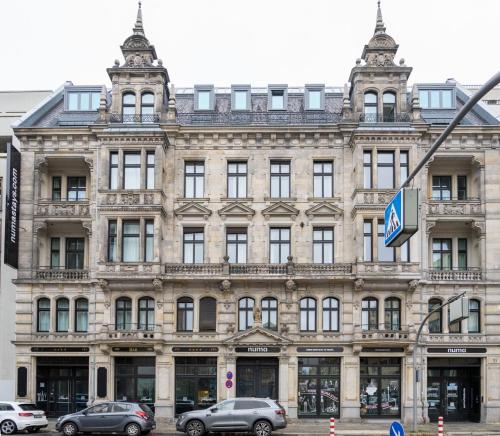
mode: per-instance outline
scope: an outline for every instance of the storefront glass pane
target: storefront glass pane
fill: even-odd
[[[381,378],[381,415],[392,415],[396,416],[400,414],[400,382],[399,378],[395,379]]]
[[[337,378],[321,378],[321,400],[320,405],[322,414],[329,414],[338,415],[339,413],[340,398],[339,379]]]
[[[299,390],[298,413],[301,415],[317,415],[316,407],[317,401],[317,382],[315,378],[309,379],[299,379]]]
[[[379,415],[378,406],[378,384],[376,378],[361,378],[360,385],[360,415],[362,416]]]
[[[439,413],[440,409],[440,397],[441,399],[440,390],[440,386],[441,386],[439,382],[435,381],[436,382],[429,382],[427,389],[427,397],[429,412]]]
[[[116,385],[115,398],[118,401],[128,401],[144,403],[154,410],[155,392],[155,357],[115,357],[115,387]]]

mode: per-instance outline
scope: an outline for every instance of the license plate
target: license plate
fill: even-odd
[[[42,418],[42,415],[38,414],[36,414],[32,416],[34,416],[34,418]]]

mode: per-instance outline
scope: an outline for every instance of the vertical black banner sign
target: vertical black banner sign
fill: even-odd
[[[18,265],[19,241],[19,224],[20,190],[21,153],[11,144],[7,144],[6,191],[5,231],[4,232],[4,263],[9,265],[17,269]]]

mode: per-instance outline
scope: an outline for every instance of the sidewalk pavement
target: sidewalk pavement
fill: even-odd
[[[391,420],[383,421],[378,420],[364,421],[360,423],[344,423],[340,420],[336,420],[335,431],[335,436],[388,436]],[[286,429],[273,432],[273,435],[280,436],[329,436],[329,420],[294,420],[289,423]],[[458,423],[448,423],[444,422],[444,436],[491,436],[500,435],[500,424],[485,424],[468,422]],[[437,436],[437,423],[431,424],[419,425],[415,433],[410,432],[409,425],[405,425],[405,436]],[[176,432],[174,424],[159,421],[157,424],[157,429],[153,432],[153,436],[181,436],[182,433]],[[55,419],[49,419],[49,425],[46,431],[54,433]],[[243,435],[243,433],[239,433],[235,435]]]

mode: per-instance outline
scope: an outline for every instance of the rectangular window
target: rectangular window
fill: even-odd
[[[60,238],[51,238],[51,247],[50,264],[50,268],[52,269],[56,269],[60,268]]]
[[[285,98],[285,94],[284,90],[280,89],[281,90],[275,89],[271,91],[271,109],[274,110],[283,110],[285,109],[284,104]]]
[[[290,198],[290,161],[271,161],[271,189],[270,196],[273,198]]]
[[[437,90],[433,90],[431,91],[430,92],[430,107],[433,108],[440,108],[440,92]]]
[[[432,200],[451,200],[451,176],[432,176]]]
[[[394,159],[394,152],[390,151],[379,151],[377,157],[377,179],[378,189],[393,189],[395,184]]]
[[[99,108],[100,96],[100,92],[68,92],[67,96],[68,98],[67,109],[70,111],[95,111]]]
[[[286,227],[279,227],[275,228],[270,228],[270,263],[280,264],[287,263],[288,259],[288,256],[290,256],[290,228]]]
[[[59,176],[54,176],[52,179],[52,200],[55,201],[61,201],[61,177]]]
[[[124,189],[140,189],[141,156],[139,152],[125,152],[124,155],[124,179],[123,183]]]
[[[468,261],[467,250],[467,239],[465,238],[459,238],[458,241],[458,268],[461,270],[466,270],[467,268]]]
[[[211,109],[210,104],[211,91],[209,90],[201,90],[197,91],[197,97],[198,101],[197,102],[197,106],[198,110],[209,110]]]
[[[83,269],[84,265],[84,238],[66,238],[66,269]]]
[[[228,162],[227,183],[227,190],[228,198],[243,198],[247,197],[247,162]]]
[[[117,220],[109,220],[108,223],[108,262],[117,262]]]
[[[122,262],[140,262],[140,222],[135,220],[133,221],[124,221],[122,229]]]
[[[333,197],[333,161],[315,161],[313,165],[313,169],[314,197],[321,198],[329,198]]]
[[[183,238],[184,256],[183,254],[184,263],[190,264],[194,264],[203,263],[204,257],[204,233],[203,229],[197,228],[185,228],[184,231]]]
[[[86,177],[67,177],[67,201],[81,201],[86,199]]]
[[[333,227],[328,227],[324,228],[313,228],[313,262],[323,264],[329,264],[334,262],[334,231]]]
[[[110,154],[109,175],[109,189],[118,189],[118,152],[111,152]]]
[[[145,262],[153,262],[154,258],[154,220],[146,220],[145,223]]]
[[[373,236],[372,229],[373,225],[372,220],[365,220],[363,224],[364,242],[364,262],[373,262]]]
[[[404,262],[410,262],[410,240],[407,240],[406,242],[402,244],[400,249],[401,251],[401,261]]]
[[[363,154],[363,188],[366,189],[371,189],[372,187],[372,155],[371,151],[364,151]]]
[[[185,162],[185,198],[203,198],[204,194],[204,162]]]
[[[227,254],[229,257],[229,263],[247,263],[247,228],[228,228],[226,234],[226,240]]]
[[[321,89],[307,89],[306,87],[306,104],[307,102],[306,109],[309,110],[322,110],[324,109],[323,100],[323,90]]]
[[[148,151],[146,155],[146,189],[154,189],[155,187],[155,152],[153,151]]]
[[[432,246],[432,265],[434,269],[451,269],[452,265],[452,240],[448,238],[446,239],[433,239]]]
[[[395,262],[395,247],[386,247],[384,242],[385,238],[385,229],[384,220],[378,220],[378,262]]]
[[[249,91],[245,90],[234,90],[233,93],[233,105],[232,109],[235,110],[248,110],[248,97]]]
[[[402,184],[408,178],[409,172],[409,168],[408,151],[400,151],[400,183]]]
[[[460,176],[457,176],[457,199],[460,200],[467,200],[467,177],[463,175],[463,176],[458,175]]]
[[[420,106],[424,109],[450,109],[454,108],[453,99],[453,91],[450,89],[434,89],[430,90],[420,90],[419,93]]]

